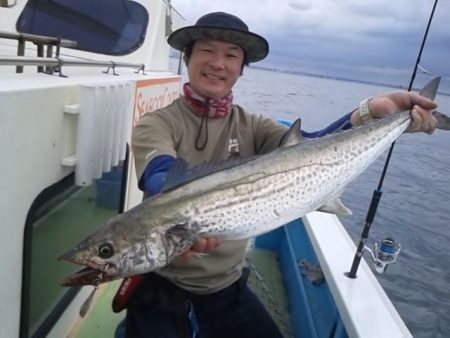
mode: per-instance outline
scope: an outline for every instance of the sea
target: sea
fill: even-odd
[[[420,133],[403,134],[396,142],[382,187],[382,197],[369,235],[368,246],[373,247],[374,243],[389,236],[402,246],[396,263],[389,266],[384,274],[376,276],[414,337],[428,337],[439,338],[450,337],[450,137],[450,133],[438,130],[431,135]],[[251,67],[247,67],[233,89],[234,101],[250,112],[271,117],[294,120],[301,118],[303,130],[310,131],[321,129],[340,117],[356,108],[362,99],[381,93],[400,90],[390,86],[300,74]],[[382,171],[386,161],[387,151],[346,189],[341,198],[352,211],[354,215],[340,218],[355,243],[359,242],[374,189],[378,187]],[[438,110],[450,114],[450,95],[442,93],[437,96]],[[421,76],[413,86],[419,88],[431,77]],[[369,255],[365,254],[366,261],[370,264]],[[182,77],[187,78],[184,71]]]

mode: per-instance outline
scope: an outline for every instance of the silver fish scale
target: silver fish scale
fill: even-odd
[[[409,114],[388,123],[375,123],[371,126],[356,129],[328,138],[324,138],[280,149],[246,164],[212,174],[191,182],[179,188],[154,198],[145,201],[139,206],[123,215],[125,221],[115,224],[115,234],[128,233],[127,238],[133,243],[123,254],[131,257],[122,257],[120,270],[140,273],[164,266],[186,249],[198,238],[204,235],[218,236],[227,239],[237,239],[253,237],[273,229],[316,209],[340,193],[342,189],[380,155],[406,128],[409,123]],[[139,225],[130,228],[130,224]]]
[[[261,157],[245,169],[237,167],[210,175],[209,179],[201,179],[188,185],[182,194],[189,195],[189,190],[205,192],[191,197],[180,213],[199,231],[198,235],[214,235],[229,239],[239,239],[255,236],[273,229],[316,209],[339,193],[347,184],[357,176],[397,138],[406,128],[409,123],[409,114],[402,119],[397,116],[397,126],[393,128],[392,123],[386,123],[384,128],[376,125],[362,129],[364,133],[346,132],[346,136],[337,139],[332,148],[328,142],[318,142],[314,149],[308,146],[308,140],[302,145],[281,149],[270,156]],[[205,191],[210,183],[215,180],[215,189],[208,192]],[[228,182],[223,186],[216,186],[220,182]]]

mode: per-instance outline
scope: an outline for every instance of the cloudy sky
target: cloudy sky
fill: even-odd
[[[172,0],[172,4],[186,19],[189,24],[193,24],[203,14],[213,11],[224,11],[237,15],[247,23],[251,31],[263,35],[270,43],[270,55],[258,65],[283,69],[288,68],[334,76],[380,82],[406,86],[409,81],[432,8],[435,0],[268,0]],[[435,74],[448,78],[446,82],[450,82],[450,1],[442,0],[438,3],[421,62],[422,67]]]

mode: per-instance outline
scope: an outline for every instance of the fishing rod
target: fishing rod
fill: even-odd
[[[389,150],[387,157],[377,189],[373,193],[370,205],[366,217],[366,221],[355,255],[350,271],[345,273],[346,276],[350,278],[356,278],[356,275],[364,250],[368,250],[376,264],[377,271],[381,273],[384,272],[388,264],[394,263],[400,250],[400,245],[396,243],[393,239],[387,238],[383,240],[379,249],[375,244],[375,253],[372,252],[366,245],[370,229],[375,217],[382,194],[382,188],[384,180],[395,144],[394,140]],[[417,58],[410,80],[408,87],[408,91],[411,91],[416,75],[427,38],[428,34],[434,15],[438,0],[435,0],[432,9]]]

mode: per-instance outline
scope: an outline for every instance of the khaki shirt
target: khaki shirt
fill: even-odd
[[[233,105],[231,112],[227,116],[220,118],[209,118],[207,122],[207,144],[203,150],[197,150],[195,144],[201,124],[202,117],[196,114],[182,96],[167,107],[144,114],[133,131],[132,144],[135,160],[137,176],[140,180],[145,169],[150,161],[157,156],[165,154],[183,158],[191,165],[196,165],[206,161],[220,161],[231,156],[249,157],[253,155],[266,153],[277,148],[287,128],[266,117],[246,113],[239,105]],[[188,291],[203,294],[218,291],[230,285],[240,277],[245,255],[248,240],[224,241],[218,248],[203,257],[195,257],[188,261],[181,259],[176,259],[166,267],[156,272]],[[199,144],[203,145],[205,138],[205,120],[203,125]]]

